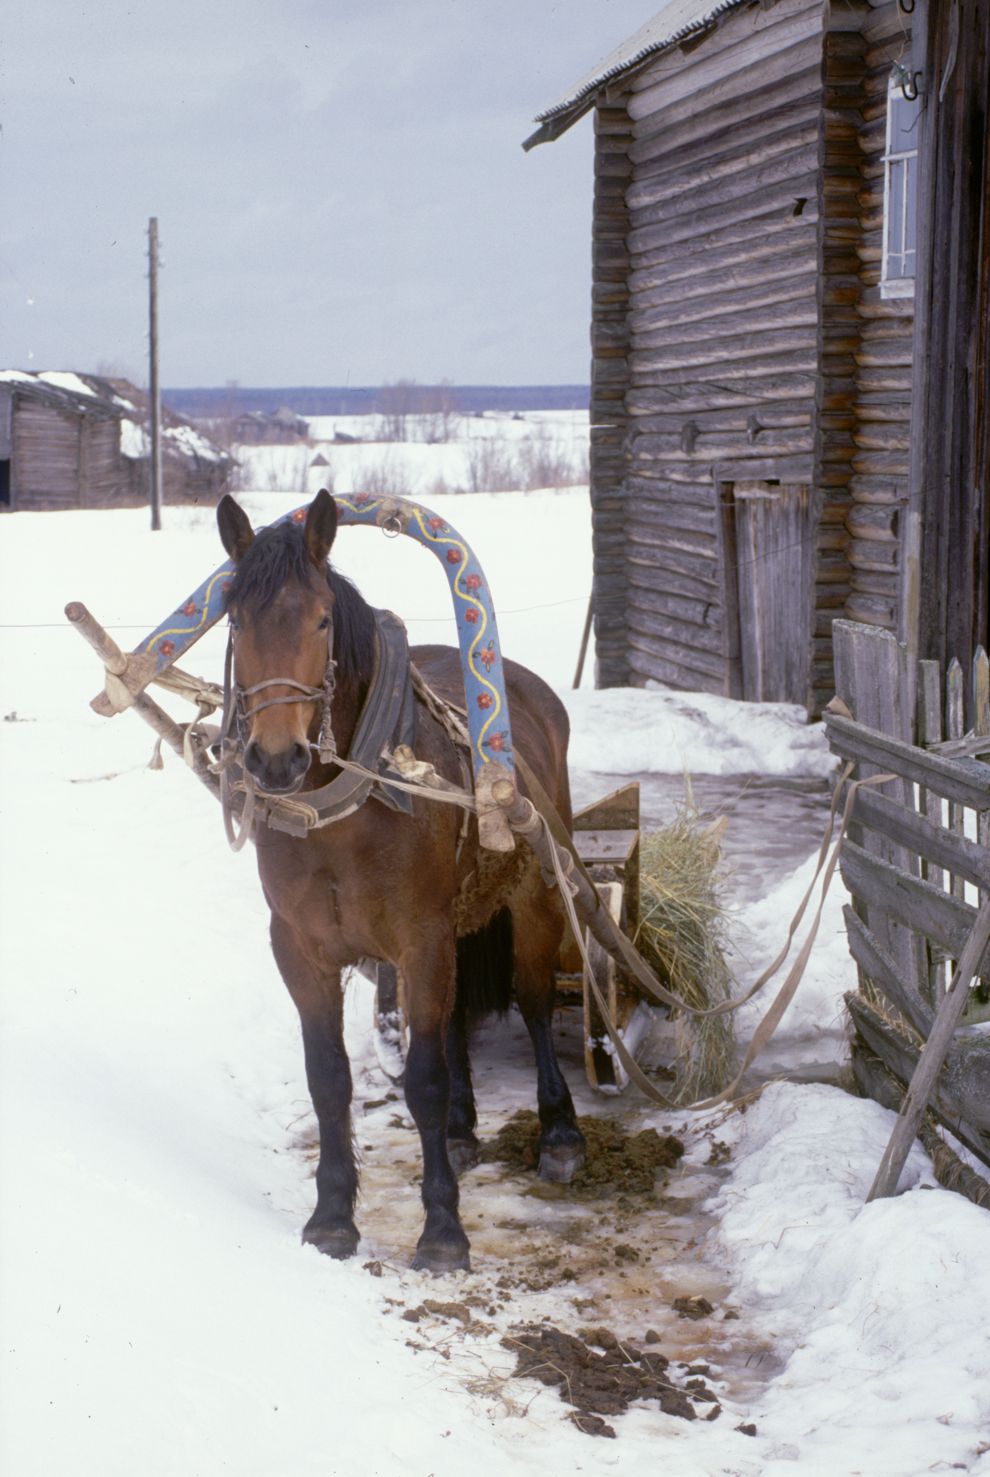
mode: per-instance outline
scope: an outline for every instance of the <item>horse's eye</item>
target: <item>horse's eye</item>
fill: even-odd
[[[231,632],[236,633],[239,631],[240,627],[239,622],[232,617],[228,617],[228,626]]]
[[[329,614],[323,616],[319,623],[318,628],[319,631],[325,631],[330,628],[331,620]]]

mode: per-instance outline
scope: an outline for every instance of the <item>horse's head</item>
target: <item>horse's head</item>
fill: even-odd
[[[233,678],[238,694],[244,747],[242,763],[260,789],[270,794],[291,794],[300,788],[311,763],[313,743],[319,726],[323,685],[332,653],[334,594],[328,576],[327,558],[335,536],[337,515],[334,499],[322,490],[309,508],[304,523],[285,522],[260,531],[256,538],[246,513],[227,495],[220,501],[217,514],[221,539],[236,568],[227,599],[233,646]]]

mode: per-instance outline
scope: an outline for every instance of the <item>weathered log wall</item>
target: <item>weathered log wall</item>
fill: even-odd
[[[80,506],[80,453],[81,419],[40,400],[15,397],[12,421],[12,440],[15,506],[22,509],[35,508],[66,509]]]
[[[596,681],[601,687],[629,685],[626,621],[628,578],[623,482],[626,466],[624,446],[627,426],[629,261],[627,242],[628,220],[625,192],[633,171],[630,158],[631,124],[624,106],[602,105],[595,111],[595,171],[592,258],[592,378],[590,408],[591,495],[594,551],[593,591],[596,655]]]
[[[672,47],[629,70],[602,90],[597,110],[593,317],[593,487],[599,680],[603,685],[650,680],[747,696],[786,696],[818,711],[834,690],[831,625],[843,614],[891,628],[897,625],[901,512],[906,494],[911,405],[913,302],[881,296],[885,122],[890,65],[908,48],[907,21],[894,2],[778,0],[770,5],[743,4],[689,47]],[[778,515],[765,518],[769,544],[748,554],[768,570],[780,564],[780,529],[794,529],[806,506],[800,569],[788,583],[775,577],[764,625],[807,645],[806,677],[794,677],[795,661],[760,652],[739,595],[760,578],[737,567],[753,534],[735,490],[759,485]]]
[[[629,79],[626,97],[632,174],[626,193],[628,264],[625,523],[627,680],[635,684],[652,679],[724,693],[738,688],[736,610],[727,608],[725,560],[737,557],[725,540],[724,520],[733,516],[731,485],[761,479],[809,488],[812,481],[817,355],[818,178],[822,6],[819,0],[784,0],[769,9],[744,6],[694,50],[663,53]]]
[[[845,613],[851,618],[894,630],[897,626],[902,512],[908,493],[912,374],[913,298],[883,298],[881,285],[887,95],[892,63],[907,54],[906,17],[893,5],[868,10],[863,20],[863,61],[861,117],[858,139],[861,155],[862,184],[858,201],[859,296],[856,303],[859,325],[854,392],[855,421],[847,522],[852,580]]]

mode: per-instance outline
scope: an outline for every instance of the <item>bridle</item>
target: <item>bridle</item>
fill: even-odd
[[[327,632],[327,659],[322,683],[318,686],[312,686],[287,677],[272,677],[248,686],[237,684],[233,675],[233,627],[228,637],[224,679],[224,718],[221,738],[232,740],[237,750],[241,752],[246,745],[250,721],[260,712],[272,706],[315,702],[322,707],[321,725],[317,742],[313,745],[323,763],[332,763],[338,753],[332,727],[332,703],[336,687],[337,663],[333,656],[334,626],[331,616]],[[298,694],[265,698],[248,706],[247,700],[273,687],[292,688]]]
[[[328,631],[327,664],[321,686],[313,686],[285,677],[271,677],[245,687],[234,681],[233,638],[229,637],[224,670],[224,707],[219,742],[220,756],[213,768],[219,775],[222,808],[228,843],[238,851],[250,835],[256,812],[268,827],[300,837],[354,813],[370,795],[388,807],[412,813],[411,793],[419,793],[417,786],[406,784],[394,769],[395,749],[413,743],[416,697],[405,629],[398,617],[388,611],[375,610],[375,667],[345,756],[338,753],[332,726],[332,704],[336,686],[337,664],[333,656],[334,635],[332,621]],[[336,768],[337,774],[316,790],[300,790],[291,795],[271,796],[258,789],[242,761],[252,718],[268,706],[315,701],[322,709],[318,739],[311,747],[324,763]],[[235,828],[235,793],[242,796],[240,829]],[[277,696],[263,695],[278,687],[292,689]]]

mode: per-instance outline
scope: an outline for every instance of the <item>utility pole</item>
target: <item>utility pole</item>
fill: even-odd
[[[148,238],[149,274],[149,349],[150,363],[149,380],[150,402],[150,490],[151,527],[153,531],[161,530],[162,482],[161,439],[160,434],[161,407],[160,400],[158,338],[158,219],[154,217],[149,220]]]

